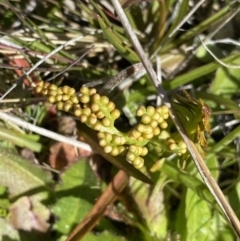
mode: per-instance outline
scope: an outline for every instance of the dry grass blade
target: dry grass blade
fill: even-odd
[[[66,241],[77,241],[82,239],[97,223],[104,213],[108,205],[112,203],[117,199],[117,195],[121,193],[124,188],[125,188],[128,182],[128,177],[125,171],[120,170],[115,176],[112,182],[110,183],[105,191],[99,198],[91,210],[84,219],[78,225],[72,232],[68,237]]]
[[[123,9],[125,9],[129,7],[133,4],[136,4],[142,1],[143,0],[125,0],[127,1],[123,1],[122,5]],[[152,0],[148,0],[149,2]]]
[[[147,71],[153,83],[156,88],[159,95],[162,99],[165,105],[167,105],[170,109],[170,113],[171,117],[187,146],[190,153],[201,176],[203,180],[225,214],[232,226],[238,236],[240,237],[240,223],[235,213],[225,198],[221,190],[211,174],[203,159],[197,150],[194,144],[187,135],[186,131],[180,122],[173,109],[170,103],[166,93],[159,83],[159,82],[150,62],[146,56],[134,32],[133,32],[129,22],[123,10],[123,9],[118,0],[111,0],[117,14],[124,28],[128,34],[132,42],[134,47]]]
[[[9,121],[10,122],[25,129],[29,130],[33,132],[52,139],[56,141],[63,142],[74,146],[78,148],[81,148],[87,151],[92,151],[92,147],[87,144],[83,142],[78,141],[74,139],[70,138],[64,136],[48,130],[34,125],[27,122],[23,120],[9,114],[8,113],[0,112],[0,119],[1,119],[7,122]]]
[[[203,4],[201,3],[203,3],[207,0],[203,0],[199,2],[198,2],[193,8],[182,21],[178,24],[174,30],[169,36],[170,39],[181,27],[186,21],[187,20],[191,17],[196,10]]]
[[[48,79],[48,81],[52,81],[51,80],[56,78],[62,74],[67,71],[76,64],[88,54],[93,47],[94,49],[94,45],[91,45],[85,52],[72,63],[65,68],[57,74],[52,77]]]
[[[2,96],[1,95],[0,102],[21,82],[24,78],[32,73],[36,68],[53,55],[65,47],[75,42],[80,39],[84,38],[84,36],[82,35],[80,36],[79,36],[66,42],[65,44],[61,45],[52,51],[47,55],[43,58],[38,61],[34,66],[23,75],[19,78],[17,80],[12,86],[13,87],[9,88]]]

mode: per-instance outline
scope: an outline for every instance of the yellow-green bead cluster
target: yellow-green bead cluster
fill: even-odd
[[[99,142],[100,146],[102,146],[104,150],[105,153],[108,153],[112,155],[112,156],[116,156],[124,152],[126,148],[125,148],[124,144],[126,143],[126,140],[124,136],[107,133],[101,132],[98,133]]]
[[[88,98],[86,91],[86,87],[81,87],[83,88],[85,93],[80,97],[81,102],[88,105],[91,111],[91,112],[97,119],[102,120],[102,122],[103,126],[108,127],[113,124],[112,121],[120,117],[120,112],[119,110],[115,108],[115,104],[111,101],[110,101],[108,97],[104,96],[100,96],[100,95],[96,93]],[[80,91],[81,92],[82,88]]]
[[[141,106],[137,111],[137,113],[136,113],[138,117],[141,117],[141,121],[143,124],[151,126],[153,128],[159,126],[163,129],[166,129],[168,125],[166,121],[165,120],[169,118],[169,110],[167,106],[162,106],[154,108],[153,106],[148,106],[147,108],[143,106]]]
[[[115,108],[115,104],[108,99],[108,97],[104,96],[100,96],[98,93],[94,94],[88,98],[86,93],[85,93],[80,97],[82,104],[84,101],[84,106],[85,108],[81,110],[81,107],[77,108],[74,109],[74,112],[75,116],[78,116],[81,122],[86,124],[92,128],[97,131],[100,131],[102,127],[105,128],[110,128],[114,127],[114,123],[115,119],[119,118],[120,114],[119,110]],[[83,92],[86,92],[85,88]]]
[[[134,145],[130,145],[128,148],[128,151],[126,157],[127,161],[133,165],[136,169],[139,169],[143,167],[144,165],[144,159],[142,157],[148,154],[148,150],[144,145],[143,147]]]
[[[55,103],[58,109],[73,113],[79,120],[98,132],[99,143],[103,148],[105,152],[115,156],[124,153],[128,162],[132,164],[135,168],[139,169],[144,166],[144,161],[143,157],[147,155],[148,149],[144,146],[154,137],[160,135],[162,129],[166,129],[168,126],[167,120],[169,117],[169,111],[166,106],[156,107],[150,106],[146,107],[142,106],[137,110],[137,116],[141,118],[141,122],[126,134],[119,132],[114,126],[114,122],[120,115],[120,111],[115,108],[115,104],[106,96],[100,96],[96,91],[96,89],[92,89],[82,86],[78,94],[74,89],[68,86],[58,87],[55,85],[48,82],[41,81],[36,84],[36,92],[48,96],[49,103]],[[166,145],[169,151],[175,152],[179,155],[186,153],[186,146],[184,142],[176,142],[169,137],[166,141]]]
[[[101,96],[96,93],[96,89],[92,88],[90,89],[87,87],[81,87],[79,93],[76,93],[75,89],[68,87],[69,86],[58,87],[55,85],[48,82],[41,81],[36,84],[36,92],[48,96],[49,103],[55,103],[59,110],[63,110],[69,112],[73,112],[74,115],[79,118],[81,122],[86,124],[95,130],[99,131],[103,127],[110,127],[114,125],[114,120],[120,117],[120,111],[115,108],[115,104],[109,100],[109,98],[105,96]]]
[[[136,126],[129,134],[129,136],[141,141],[145,139],[150,140],[155,136],[157,136],[161,133],[161,129],[165,129],[168,127],[168,123],[166,121],[169,117],[168,108],[165,106],[163,106],[155,108],[152,106],[148,106],[147,108],[143,106],[141,106],[137,111],[137,113],[136,113],[138,117],[141,117],[141,123]]]
[[[186,144],[182,141],[176,142],[175,140],[171,138],[167,138],[166,140],[166,144],[168,148],[171,152],[175,152],[176,154],[180,156],[186,153],[187,152],[187,148]]]
[[[36,84],[36,92],[48,96],[48,101],[51,103],[56,103],[58,109],[66,111],[70,111],[71,109],[79,107],[79,99],[76,93],[75,89],[68,86],[58,87],[54,84],[52,84],[48,82],[41,81]]]

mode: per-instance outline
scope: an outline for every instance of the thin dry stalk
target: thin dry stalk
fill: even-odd
[[[235,213],[229,204],[205,163],[203,159],[197,150],[196,146],[189,137],[185,129],[179,120],[173,108],[172,107],[170,102],[166,93],[160,84],[155,72],[153,69],[151,64],[143,50],[143,49],[128,20],[121,5],[118,0],[111,0],[117,14],[124,28],[128,34],[137,53],[142,62],[145,67],[148,74],[157,90],[158,94],[163,101],[163,103],[169,107],[171,117],[175,125],[182,137],[186,144],[196,166],[202,178],[206,185],[225,214],[239,238],[240,236],[240,223]]]
[[[97,201],[85,218],[79,223],[75,229],[71,232],[66,241],[76,241],[80,240],[95,226],[106,210],[107,206],[111,204],[116,200],[118,196],[123,190],[125,188],[127,184],[129,179],[127,173],[121,170],[115,175],[115,176],[113,180],[108,186],[107,188]]]

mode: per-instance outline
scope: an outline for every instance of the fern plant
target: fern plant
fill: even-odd
[[[128,66],[140,62],[139,56],[135,51],[110,2],[105,0],[97,1],[86,0],[72,2],[72,6],[56,1],[46,1],[38,2],[31,13],[25,1],[4,1],[0,10],[4,17],[0,20],[4,36],[19,47],[20,57],[14,46],[9,48],[1,44],[1,52],[5,62],[16,71],[1,68],[1,92],[4,93],[15,80],[16,76],[24,78],[25,69],[20,69],[16,66],[26,67],[26,71],[36,62],[36,58],[43,57],[63,43],[65,48],[44,61],[44,66],[37,67],[30,77],[34,80],[49,77],[40,73],[55,73],[65,69],[70,73],[62,79],[68,86],[60,87],[56,85],[41,81],[33,85],[37,93],[48,97],[48,102],[54,104],[60,111],[57,115],[65,115],[61,111],[68,112],[85,125],[90,128],[80,129],[83,136],[89,130],[92,140],[85,139],[101,155],[133,176],[128,183],[127,195],[113,207],[119,207],[125,219],[125,223],[134,230],[130,235],[124,230],[115,240],[126,238],[144,240],[198,240],[224,241],[235,240],[234,234],[216,209],[214,200],[200,179],[183,142],[169,116],[167,106],[156,106],[156,91],[148,77],[144,76],[122,92],[119,99],[87,87],[79,88],[83,83],[115,76]],[[223,138],[214,136],[207,143],[206,132],[210,132],[209,122],[212,108],[213,112],[225,110],[235,114],[235,120],[240,107],[231,99],[239,90],[239,71],[223,68],[205,51],[201,56],[199,36],[205,37],[204,41],[212,38],[212,32],[238,12],[238,1],[205,1],[194,13],[192,1],[170,1],[154,0],[152,1],[120,1],[123,5],[128,18],[153,66],[159,67],[161,58],[162,87],[167,91],[179,119],[198,148],[214,178],[219,181],[221,187],[226,187],[226,194],[237,211],[239,204],[236,197],[239,187],[235,146],[231,143],[239,134],[239,128]],[[60,175],[61,182],[56,181],[48,186],[48,181],[43,182],[56,194],[56,200],[46,205],[56,217],[50,224],[59,239],[66,240],[66,236],[94,205],[99,216],[101,215],[95,200],[100,198],[93,187],[98,184],[90,178],[92,171],[87,162],[78,162]],[[39,138],[23,140],[28,134],[20,134],[10,125],[2,123],[0,135],[5,144],[10,142],[20,147],[29,143],[28,147],[37,152],[36,156],[42,161],[46,154],[43,150],[52,148]],[[3,176],[1,184],[9,190],[20,180],[24,180],[29,186],[35,179],[33,166],[20,177],[15,174],[18,170],[11,161],[14,168],[8,171],[9,161],[2,162]],[[239,65],[239,52],[235,47],[224,48],[212,39],[211,50],[225,63]],[[30,106],[21,106],[23,112],[38,120],[38,126],[46,127],[44,121],[49,105],[43,102],[45,113],[35,102]],[[104,223],[102,227],[104,232],[93,238],[101,240],[112,239],[111,235],[104,233],[110,227]],[[90,47],[92,43],[96,47],[80,62],[72,62]],[[188,83],[196,100],[187,94],[178,95],[179,87],[185,89]],[[15,202],[6,205],[2,201],[0,207],[15,214]],[[20,84],[8,97],[19,98],[23,92],[19,90]],[[126,115],[131,124],[126,129],[120,128]],[[26,198],[17,202],[17,207],[21,211]],[[238,40],[238,34],[224,34],[234,40]],[[29,89],[29,83],[26,78],[22,87]],[[24,98],[31,94],[35,98],[35,93],[24,91]],[[212,126],[217,127],[216,118],[211,118]],[[70,39],[75,41],[66,47],[66,41]],[[19,226],[15,228],[16,233],[22,234]],[[187,162],[183,169],[181,163],[182,159]],[[8,237],[17,241],[23,237]],[[33,179],[26,180],[27,172]],[[85,225],[81,231],[89,232]],[[44,214],[44,223],[49,223]],[[146,179],[134,174],[142,174]],[[54,235],[50,240],[58,240]],[[24,195],[31,191],[23,190]],[[17,191],[14,196],[20,197]],[[30,215],[29,223],[33,223]],[[23,14],[15,9],[21,9]],[[150,178],[153,185],[149,185]]]
[[[58,110],[62,110],[71,113],[90,128],[98,132],[99,144],[103,149],[105,153],[109,153],[113,156],[124,155],[127,161],[131,163],[135,168],[139,169],[144,166],[144,156],[148,155],[148,145],[158,145],[161,151],[158,156],[167,157],[169,154],[174,153],[180,156],[186,154],[187,150],[186,145],[177,133],[170,130],[171,122],[169,115],[167,106],[161,106],[157,107],[149,106],[141,106],[136,110],[136,115],[139,119],[139,123],[126,133],[124,133],[115,127],[115,122],[120,116],[120,111],[116,108],[114,103],[106,96],[102,96],[97,93],[96,89],[83,86],[78,93],[75,89],[68,86],[59,87],[48,82],[40,81],[33,85],[38,93],[42,94],[48,97],[49,102],[56,105]],[[191,123],[191,128],[188,129],[194,140],[195,137],[197,143],[201,146],[206,146],[206,141],[204,137],[204,131],[209,128],[208,124],[209,118],[209,113],[207,114],[202,110],[208,106],[201,101],[195,101],[178,96],[174,102],[176,108],[185,123]]]

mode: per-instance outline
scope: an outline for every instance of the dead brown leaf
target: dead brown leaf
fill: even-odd
[[[51,167],[57,170],[61,170],[65,167],[75,162],[81,158],[85,157],[89,157],[92,153],[79,148],[74,147],[71,145],[64,143],[58,143],[60,142],[56,143],[50,148],[49,163]]]

